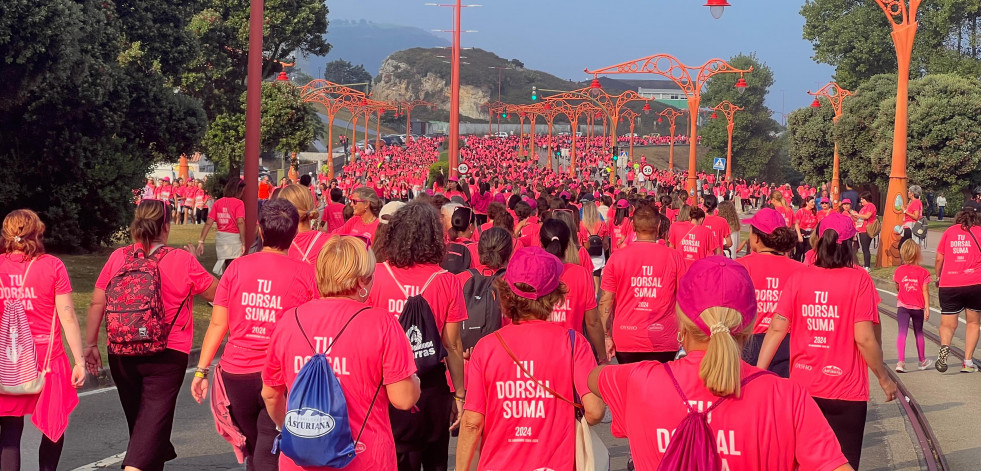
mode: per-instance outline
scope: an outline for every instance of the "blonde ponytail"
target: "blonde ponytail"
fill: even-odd
[[[741,351],[751,332],[751,324],[741,332],[732,330],[738,329],[743,320],[741,314],[733,309],[722,307],[713,307],[701,312],[700,319],[712,329],[712,336],[707,335],[697,326],[678,308],[677,312],[684,334],[699,343],[708,343],[708,347],[699,369],[699,376],[713,395],[721,397],[740,394]]]

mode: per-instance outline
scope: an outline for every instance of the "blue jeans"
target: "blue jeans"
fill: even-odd
[[[944,219],[945,211],[945,206],[939,206],[939,210],[938,217],[939,220],[943,220]]]

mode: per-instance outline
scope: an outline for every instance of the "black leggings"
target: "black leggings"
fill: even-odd
[[[162,352],[148,356],[131,356],[109,355],[108,360],[111,376],[115,382],[130,434],[127,450],[122,465],[134,467],[144,471],[163,470],[165,461],[176,459],[177,455],[171,440],[177,398],[182,386],[188,362],[188,354],[168,349]]]
[[[871,253],[870,249],[872,238],[866,233],[863,231],[859,233],[859,241],[864,258],[863,263],[865,268],[871,268]]]
[[[814,397],[815,401],[823,413],[840,444],[842,452],[854,470],[858,470],[861,458],[868,405],[866,401],[857,401],[826,399]]]
[[[208,210],[207,206],[206,208],[201,208],[196,210],[196,216],[197,224],[203,224],[207,222]]]
[[[20,471],[20,446],[24,425],[24,417],[5,416],[0,418],[0,469],[7,471]],[[64,435],[56,442],[52,441],[46,436],[42,435],[38,457],[39,471],[56,471],[64,445]]]
[[[793,258],[799,262],[803,262],[805,255],[807,251],[811,250],[810,237],[812,231],[806,231],[802,230],[801,233],[803,241],[797,243],[795,251]]]
[[[264,402],[261,396],[262,382],[260,373],[244,374],[233,374],[221,371],[222,378],[230,405],[229,410],[232,420],[246,438],[246,445],[249,456],[247,463],[247,471],[274,471],[278,469],[278,453],[272,454],[275,439],[278,434],[275,424],[268,415]]]
[[[446,382],[444,368],[438,368],[432,373],[424,374],[421,380],[421,394],[416,406],[418,412],[414,413],[395,409],[390,406],[389,412],[393,427],[393,434],[395,441],[398,471],[446,471],[448,467],[449,446],[450,436],[449,427],[452,411],[455,406],[455,401]]]

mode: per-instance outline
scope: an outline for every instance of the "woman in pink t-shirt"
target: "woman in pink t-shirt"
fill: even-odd
[[[216,224],[216,231],[215,246],[218,260],[212,270],[215,274],[220,276],[231,261],[245,254],[245,206],[241,198],[245,187],[245,182],[240,179],[232,179],[224,187],[224,197],[215,201],[208,215],[208,220],[203,228],[196,247],[196,256],[202,256],[204,248],[204,242],[212,225]]]
[[[106,291],[111,283],[128,283],[115,277],[126,263],[136,257],[157,257],[160,276],[160,292],[163,304],[165,322],[169,329],[165,350],[147,355],[108,354],[108,363],[130,431],[130,439],[122,466],[141,470],[162,469],[165,462],[178,457],[170,440],[177,397],[183,383],[193,336],[193,299],[196,294],[210,302],[214,299],[217,282],[200,264],[187,246],[188,251],[167,247],[171,226],[163,203],[159,201],[143,201],[137,209],[129,231],[134,243],[114,251],[99,274],[88,313],[85,357],[86,369],[95,376],[103,365],[98,345],[99,330],[106,313],[107,302]],[[115,345],[109,344],[110,353]]]
[[[277,199],[265,203],[259,213],[259,232],[263,245],[262,251],[236,259],[231,263],[218,284],[210,325],[203,341],[197,370],[191,384],[192,397],[200,404],[207,396],[211,363],[226,334],[229,338],[215,374],[220,376],[214,385],[227,397],[229,414],[246,440],[243,458],[248,457],[248,470],[276,470],[279,455],[271,453],[277,433],[260,397],[262,386],[261,373],[272,332],[286,311],[317,297],[317,291],[313,265],[286,255],[294,238],[299,214],[294,206],[285,200]]]
[[[942,316],[940,329],[941,345],[936,364],[937,371],[946,372],[949,348],[958,324],[959,313],[964,311],[966,319],[965,347],[966,357],[961,372],[975,372],[977,368],[973,361],[973,355],[979,339],[979,324],[981,324],[981,243],[981,214],[970,208],[965,208],[955,216],[954,225],[945,231],[938,242],[935,268],[938,275],[938,294]]]
[[[705,227],[703,223],[706,216],[704,211],[700,208],[696,208],[691,209],[689,214],[693,225],[689,228],[687,233],[679,239],[674,247],[681,254],[686,266],[691,266],[691,264],[700,259],[715,254],[721,254],[722,248],[719,244],[717,236],[709,228]]]
[[[791,381],[802,385],[818,404],[828,420],[850,464],[857,469],[860,463],[869,395],[869,368],[875,374],[888,402],[896,398],[896,385],[889,376],[883,364],[881,347],[876,334],[878,295],[869,273],[854,266],[855,246],[852,240],[856,233],[852,218],[840,213],[832,213],[823,219],[819,226],[819,238],[814,251],[816,257],[814,265],[792,273],[779,300],[761,349],[757,366],[767,368],[790,328]]]
[[[294,184],[280,190],[277,198],[285,200],[292,204],[298,212],[299,216],[296,235],[289,247],[288,254],[290,258],[306,262],[313,266],[317,264],[317,257],[329,236],[325,233],[318,230],[313,226],[319,215],[313,198],[305,187]]]
[[[555,307],[563,302],[567,289],[560,280],[564,267],[559,259],[537,247],[528,247],[515,253],[503,277],[496,281],[503,314],[513,323],[478,341],[471,358],[464,417],[456,454],[456,469],[469,470],[479,444],[480,450],[477,466],[478,470],[531,469],[569,470],[575,468],[575,407],[583,408],[587,423],[596,424],[601,420],[605,409],[598,397],[587,390],[587,374],[596,364],[586,340],[578,333],[558,323],[547,322]],[[578,393],[582,401],[573,402]]]
[[[467,319],[465,300],[460,280],[453,274],[441,269],[439,265],[444,259],[446,248],[440,216],[432,204],[416,201],[406,205],[395,213],[389,223],[385,236],[375,250],[385,262],[378,264],[372,289],[368,298],[371,305],[385,310],[396,319],[401,314],[409,297],[420,295],[427,301],[434,315],[436,327],[447,354],[444,360],[445,368],[434,368],[420,376],[423,391],[418,406],[419,412],[412,414],[393,411],[392,418],[394,426],[408,435],[426,437],[422,440],[397,440],[400,463],[408,463],[411,469],[443,465],[447,462],[450,431],[458,427],[465,394],[463,372],[463,350],[460,334],[461,322]],[[452,385],[452,391],[447,383],[446,370]]]
[[[383,309],[373,308],[367,301],[372,287],[376,266],[374,256],[364,241],[356,237],[332,236],[324,247],[316,269],[316,282],[321,297],[283,313],[269,342],[262,371],[262,396],[271,419],[280,428],[286,426],[287,396],[301,368],[312,354],[326,354],[346,399],[351,432],[355,441],[356,455],[345,471],[376,471],[397,469],[396,451],[389,414],[389,405],[402,412],[413,408],[421,395],[411,345],[396,319]],[[286,454],[280,454],[279,471],[327,471],[335,468],[299,467]],[[340,271],[335,267],[348,267]]]
[[[861,206],[858,212],[853,211],[852,215],[856,222],[856,230],[858,231],[860,246],[863,253],[863,265],[867,271],[871,268],[871,251],[870,249],[872,238],[867,232],[867,226],[877,218],[877,208],[871,201],[871,193],[867,192],[861,192],[860,199]]]
[[[369,241],[373,242],[378,225],[378,215],[383,205],[381,200],[375,191],[367,187],[361,187],[354,190],[350,201],[353,206],[354,216],[349,219],[339,228],[335,230],[332,234],[341,235],[355,235],[364,237]]]
[[[590,272],[579,264],[569,262],[568,257],[570,253],[571,239],[572,235],[566,223],[557,219],[550,219],[543,224],[539,235],[541,244],[547,252],[559,258],[565,264],[560,278],[568,290],[564,301],[556,305],[549,320],[563,325],[583,334],[583,326],[588,337],[596,352],[600,353],[606,363],[605,352],[604,328],[599,313],[594,282]]]
[[[804,254],[811,250],[810,238],[818,223],[816,206],[814,197],[807,196],[802,207],[795,213],[795,228],[797,235],[797,242],[796,249],[794,253],[794,259],[800,262],[804,260]]]
[[[0,246],[0,307],[16,299],[21,299],[36,355],[37,372],[49,368],[45,375],[43,388],[38,394],[15,395],[0,394],[0,468],[19,470],[21,437],[24,427],[24,416],[31,415],[32,421],[42,433],[38,456],[38,470],[55,471],[64,445],[64,434],[70,414],[78,404],[76,389],[84,385],[85,377],[83,366],[81,335],[73,304],[70,281],[64,265],[59,259],[45,254],[43,243],[44,225],[34,211],[23,209],[13,211],[4,218]],[[61,338],[63,329],[74,359],[74,367],[70,366]],[[9,349],[17,347],[11,332],[4,332],[0,335],[11,341]]]
[[[668,363],[646,362],[595,368],[589,377],[589,388],[608,405],[613,419],[611,429],[614,436],[628,438],[636,469],[656,470],[675,439],[681,439],[674,432],[690,414],[711,409],[709,422],[712,438],[704,449],[689,450],[686,456],[699,463],[707,462],[694,454],[716,455],[723,469],[782,471],[851,470],[827,422],[804,388],[749,365],[740,359],[740,353],[751,332],[757,306],[753,283],[745,269],[736,262],[721,256],[713,256],[695,262],[678,284],[677,311],[681,324],[678,336],[688,356]]]

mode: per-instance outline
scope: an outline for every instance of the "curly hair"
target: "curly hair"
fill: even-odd
[[[44,255],[43,235],[45,231],[45,225],[34,211],[27,209],[20,209],[10,212],[4,219],[2,229],[2,239],[0,239],[0,253],[10,253],[18,250],[24,252],[25,259],[32,259]]]
[[[420,264],[440,264],[443,260],[446,250],[440,215],[431,204],[420,202],[411,202],[396,212],[391,218],[384,242],[385,246],[383,250],[388,262],[394,267],[405,268]]]

